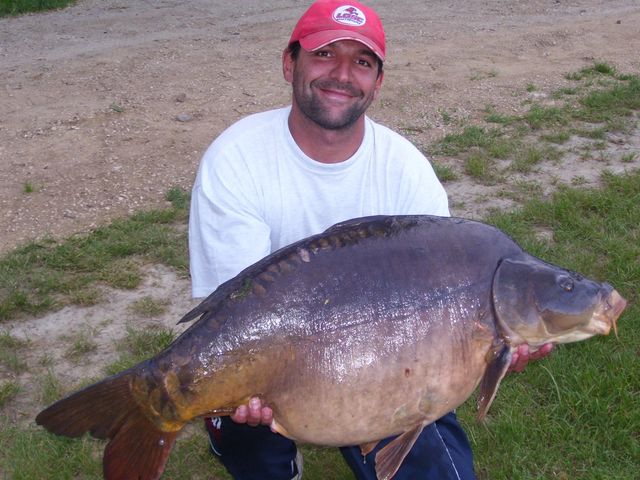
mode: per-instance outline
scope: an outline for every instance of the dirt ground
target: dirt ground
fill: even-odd
[[[202,153],[219,132],[234,121],[250,113],[285,105],[291,93],[281,74],[280,56],[296,20],[310,2],[295,0],[250,0],[238,2],[215,0],[82,0],[64,11],[0,19],[0,239],[0,254],[28,240],[50,235],[62,237],[91,228],[135,211],[165,205],[164,193],[175,184],[189,190]],[[488,105],[507,115],[525,111],[524,98],[553,102],[550,94],[568,82],[563,75],[602,60],[627,73],[640,74],[640,4],[635,0],[407,0],[400,2],[370,1],[383,18],[388,38],[388,58],[383,91],[370,116],[384,124],[411,135],[411,140],[425,147],[465,122],[481,119]],[[47,351],[55,372],[66,382],[101,373],[99,368],[115,358],[114,341],[124,335],[126,324],[143,325],[126,307],[143,295],[171,299],[171,307],[161,321],[170,326],[192,305],[188,282],[162,267],[150,266],[144,287],[134,292],[112,292],[107,303],[88,308],[68,308],[46,316],[4,323],[0,328],[30,341],[29,370],[18,379],[25,386],[42,373],[41,355]],[[463,178],[447,184],[454,215],[477,217],[493,206],[511,206],[492,189]],[[538,178],[569,181],[577,174],[594,183],[603,166],[569,160],[545,166]],[[79,365],[64,358],[64,341],[72,331],[90,331],[100,348]],[[638,132],[609,139],[612,161],[605,166],[617,172],[630,165],[615,161],[624,152],[640,152]],[[19,421],[29,421],[40,406],[27,387],[9,407],[9,414]],[[537,86],[533,93],[526,90],[528,83]],[[457,121],[445,123],[443,113]]]

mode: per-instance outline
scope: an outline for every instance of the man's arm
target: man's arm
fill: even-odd
[[[206,297],[222,283],[270,253],[270,228],[259,215],[255,197],[245,190],[246,186],[240,180],[243,174],[231,166],[232,162],[225,158],[214,156],[214,148],[206,153],[198,173],[192,192],[189,222],[189,246],[192,293],[195,298]],[[259,398],[252,398],[248,405],[241,405],[231,417],[234,421],[254,426],[259,424],[270,425],[273,419],[273,412],[269,407],[263,407]]]
[[[243,173],[240,167],[241,163],[222,157],[209,158],[205,156],[192,191],[189,225],[189,246],[192,293],[195,298],[206,297],[222,283],[238,274],[242,270],[270,253],[270,229],[261,216],[259,202],[247,181],[242,181]]]

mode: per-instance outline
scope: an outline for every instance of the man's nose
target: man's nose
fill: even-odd
[[[333,69],[332,68],[331,74],[332,78],[343,83],[348,83],[351,79],[351,70],[353,67],[353,62],[349,59],[337,59]]]

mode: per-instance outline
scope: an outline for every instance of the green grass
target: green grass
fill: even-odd
[[[2,381],[0,384],[0,408],[9,403],[20,391],[20,386],[18,382],[14,381]]]
[[[517,152],[516,156],[512,163],[512,168],[516,171],[522,173],[528,173],[532,171],[534,167],[542,161],[544,156],[543,152],[538,148],[531,146],[529,146]]]
[[[529,111],[524,117],[529,126],[534,130],[538,130],[544,128],[553,127],[565,125],[570,121],[566,113],[563,109],[556,107],[545,107],[538,105],[533,105]]]
[[[494,161],[487,155],[483,152],[479,151],[477,152],[472,152],[467,158],[464,165],[464,169],[466,174],[483,183],[488,184],[494,183],[496,176]]]
[[[620,83],[610,88],[592,91],[581,100],[581,107],[576,111],[575,118],[593,123],[610,121],[614,117],[622,117],[629,116],[633,110],[640,110],[640,78],[632,77],[628,81]]]
[[[179,187],[175,186],[169,189],[165,195],[165,199],[170,202],[173,208],[177,211],[181,212],[185,212],[189,210],[190,197],[189,193]]]
[[[97,350],[98,345],[93,339],[93,332],[82,331],[75,334],[71,337],[63,337],[60,339],[70,341],[71,345],[66,349],[65,356],[75,361],[79,361],[83,357],[88,354]]]
[[[497,129],[487,129],[477,126],[469,126],[464,128],[461,133],[453,134],[447,134],[440,142],[437,149],[437,153],[444,155],[448,155],[452,156],[469,150],[474,147],[485,148],[489,148],[493,147],[502,140],[500,131]]]
[[[63,8],[75,4],[78,0],[0,0],[0,17],[10,15],[16,15],[26,13],[50,10]]]
[[[489,111],[485,117],[485,121],[489,123],[494,123],[498,124],[507,125],[514,121],[514,117],[506,115],[493,111]]]
[[[73,303],[90,304],[101,297],[95,285],[103,284],[117,288],[136,288],[141,280],[140,268],[142,261],[161,262],[173,267],[186,276],[188,268],[186,234],[175,226],[186,220],[188,205],[188,195],[173,188],[167,195],[171,208],[141,212],[128,218],[119,219],[86,235],[82,235],[59,241],[48,239],[33,242],[15,250],[0,258],[0,320],[14,318],[26,313],[35,314]]]
[[[607,133],[607,129],[601,126],[600,127],[590,128],[583,128],[573,129],[573,133],[581,137],[596,140],[602,140],[606,138]]]
[[[114,103],[109,106],[110,110],[116,113],[123,113],[125,108],[120,105]]]
[[[440,113],[442,120],[442,122],[446,125],[448,125],[454,122],[455,118],[452,114],[445,110],[441,110]]]
[[[168,303],[167,299],[156,299],[150,296],[146,296],[132,303],[129,308],[133,313],[141,317],[145,317],[150,318],[159,316],[166,312]]]
[[[580,71],[572,73],[566,75],[566,78],[570,80],[580,81],[586,79],[590,79],[596,77],[600,75],[611,76],[616,76],[616,69],[612,66],[605,62],[596,62],[593,66],[585,67],[580,70]]]
[[[102,469],[100,461],[102,442],[97,442],[86,437],[80,440],[53,436],[33,427],[25,428],[20,428],[7,419],[0,419],[0,423],[4,425],[0,430],[0,477],[15,480],[53,479],[58,480],[70,480],[78,478],[89,479],[102,479]]]
[[[456,180],[458,176],[453,168],[447,165],[445,165],[435,161],[431,161],[431,164],[439,180],[444,183],[445,182]]]
[[[563,87],[553,94],[553,97],[558,99],[563,97],[566,96],[570,96],[577,95],[579,91],[579,88],[575,87]]]
[[[571,137],[571,133],[567,131],[560,131],[557,132],[546,134],[541,137],[541,139],[547,142],[558,144],[563,144],[567,142]]]
[[[51,369],[47,369],[46,373],[40,376],[37,383],[40,387],[40,399],[42,404],[50,404],[59,399],[64,395],[68,393],[68,390],[54,373]]]
[[[22,357],[22,350],[27,347],[28,343],[14,337],[7,332],[0,332],[0,367],[2,367],[12,374],[19,374],[27,370],[27,366]]]
[[[535,166],[543,162],[560,160],[564,152],[559,148],[576,136],[587,139],[587,145],[580,145],[585,151],[602,150],[607,147],[607,134],[611,132],[629,132],[635,128],[637,122],[632,114],[640,110],[640,78],[633,75],[619,75],[615,68],[603,61],[566,76],[577,84],[572,87],[565,87],[555,94],[556,100],[552,106],[532,102],[527,112],[519,116],[502,114],[490,106],[485,107],[484,125],[466,125],[459,131],[447,134],[432,148],[432,154],[453,157],[460,162],[465,174],[484,183],[497,183],[503,180],[511,170],[529,175],[535,171]],[[506,160],[508,165],[503,162],[499,168],[493,160]],[[536,88],[529,84],[526,91],[532,91]],[[608,160],[601,155],[603,162]]]
[[[108,376],[132,367],[140,362],[157,354],[169,345],[174,338],[174,333],[170,330],[159,327],[150,327],[137,329],[129,327],[125,338],[117,347],[120,352],[119,359],[114,363],[106,367],[105,372]]]

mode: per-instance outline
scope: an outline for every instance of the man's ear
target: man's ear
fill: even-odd
[[[380,71],[376,80],[376,84],[374,92],[374,99],[377,98],[381,88],[384,76],[384,71]]]
[[[293,72],[295,60],[292,57],[291,50],[288,48],[284,48],[282,55],[282,60],[283,76],[287,82],[292,83],[293,79]]]

